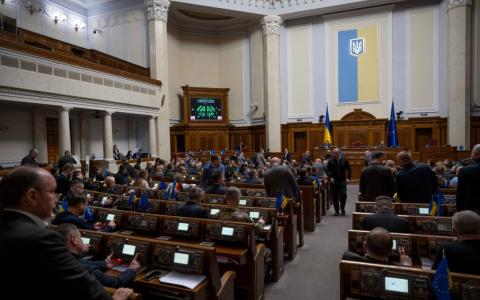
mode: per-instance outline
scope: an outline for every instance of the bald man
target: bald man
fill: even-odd
[[[411,152],[403,151],[397,154],[397,158],[401,171],[396,174],[396,188],[397,194],[401,202],[408,203],[428,203],[431,201],[432,195],[436,193],[438,185],[435,174],[427,164],[420,163],[414,164],[410,153]]]
[[[367,216],[363,219],[361,224],[363,230],[371,230],[377,227],[382,227],[390,232],[401,233],[410,233],[410,228],[409,224],[407,220],[401,218],[393,213],[393,201],[390,197],[386,196],[378,196],[375,200],[376,213],[372,215]]]
[[[474,211],[478,214],[480,214],[480,201],[479,197],[480,193],[480,144],[478,144],[473,147],[471,155],[472,160],[472,164],[462,168],[461,169],[458,174],[458,184],[457,188],[456,201],[457,211],[468,210]]]
[[[56,182],[52,175],[44,169],[28,167],[19,167],[7,174],[0,183],[0,246],[0,257],[2,261],[2,270],[0,278],[2,285],[2,292],[6,295],[15,295],[15,299],[112,299],[95,278],[89,274],[69,252],[61,235],[51,230],[46,227],[52,215],[53,207],[57,201]],[[128,296],[125,290],[119,290],[114,295],[113,299],[126,299]]]
[[[342,258],[344,260],[350,260],[371,263],[393,265],[397,265],[397,263],[390,261],[389,258],[392,253],[393,242],[391,236],[389,232],[383,228],[375,228],[369,232],[363,244],[365,255],[362,256],[356,253],[349,251],[345,252]],[[405,254],[405,249],[401,246],[399,247],[400,259],[400,265],[405,266],[411,266],[412,262],[409,256]]]
[[[458,239],[454,242],[446,243],[437,248],[436,258],[432,267],[432,269],[436,269],[440,262],[444,252],[447,259],[449,270],[452,272],[480,275],[480,216],[473,211],[465,210],[466,211],[457,212],[452,218],[452,227]]]

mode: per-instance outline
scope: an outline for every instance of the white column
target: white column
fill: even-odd
[[[145,2],[147,13],[149,32],[149,53],[151,77],[158,80],[162,81],[162,85],[160,91],[158,99],[159,114],[157,120],[157,153],[159,157],[169,161],[171,153],[170,144],[170,121],[169,102],[168,67],[167,26],[168,10],[170,3],[168,0],[146,0]]]
[[[448,119],[448,143],[454,146],[463,145],[466,149],[470,149],[470,109],[471,85],[471,0],[448,0],[447,4],[448,16],[448,95],[449,102]]]
[[[69,116],[70,107],[61,107],[58,111],[59,120],[58,124],[59,144],[58,142],[59,147],[58,151],[59,157],[63,156],[65,150],[71,151],[70,125]]]
[[[157,143],[156,138],[157,140],[156,127],[156,123],[155,121],[156,117],[154,116],[150,116],[149,121],[149,153],[152,157],[156,157],[157,155]]]
[[[86,111],[82,111],[80,114],[80,142],[81,154],[80,154],[82,159],[86,159],[86,156],[91,154],[90,151],[89,127],[89,113]]]
[[[266,132],[266,147],[270,149],[271,152],[281,152],[281,133],[280,88],[280,41],[279,37],[280,31],[280,25],[282,21],[281,17],[273,15],[265,16],[261,21],[263,29],[263,48],[264,80],[264,104]]]
[[[129,119],[128,117],[128,149],[120,149],[120,151],[126,155],[129,149],[130,150],[135,151],[136,147],[136,131],[137,123],[135,119],[132,118],[134,117],[130,117]]]
[[[34,139],[33,148],[39,149],[38,162],[41,163],[48,163],[48,152],[47,141],[46,124],[44,111],[35,108],[34,113]]]
[[[111,111],[106,111],[104,115],[104,125],[103,146],[103,159],[109,161],[113,160],[113,144],[112,123],[112,116],[113,112]]]

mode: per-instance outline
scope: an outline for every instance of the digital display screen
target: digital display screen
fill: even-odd
[[[88,194],[86,195],[88,199],[89,198],[91,197],[91,194]]]
[[[188,254],[180,253],[176,252],[174,255],[174,263],[178,264],[187,265],[188,265],[189,257],[189,255]]]
[[[180,231],[188,231],[189,225],[188,223],[178,223],[178,225],[177,229]]]
[[[422,215],[429,215],[429,209],[427,208],[419,208],[419,214]]]
[[[105,195],[102,199],[102,203],[106,202],[107,201],[107,197]]]
[[[239,201],[239,205],[245,206],[246,204],[247,206],[247,200],[243,199],[240,199]]]
[[[132,255],[132,257],[135,253],[136,246],[127,244],[124,244],[123,247],[122,254],[128,255]]]
[[[253,212],[253,211],[249,213],[250,218],[255,219],[259,219],[260,215],[260,213],[258,212]]]
[[[213,208],[210,210],[210,215],[215,215],[219,213],[221,211],[219,209]]]
[[[385,277],[385,291],[388,291],[402,293],[408,294],[409,292],[409,283],[407,279],[392,277]]]
[[[191,103],[190,120],[196,121],[197,120],[213,120],[218,121],[222,120],[222,114],[221,99],[217,98],[195,98],[190,99]]]
[[[451,231],[452,231],[452,227],[450,223],[438,223],[438,231],[446,232]]]
[[[107,221],[113,221],[115,217],[115,215],[113,214],[108,214],[106,218]]]
[[[153,187],[154,188],[158,188],[158,183],[155,183]]]
[[[397,250],[397,240],[392,240],[393,244],[392,242],[392,250]]]
[[[90,240],[92,239],[85,237],[81,237],[82,242],[86,245],[89,245],[90,244]]]
[[[221,234],[225,236],[233,236],[234,228],[228,227],[222,227],[222,232]]]

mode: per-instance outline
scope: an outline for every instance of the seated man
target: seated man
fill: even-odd
[[[217,171],[213,172],[212,177],[213,184],[207,187],[207,188],[204,193],[211,194],[224,195],[225,193],[225,184],[224,175],[222,172]]]
[[[382,228],[375,228],[369,232],[366,239],[363,243],[363,247],[366,254],[362,256],[356,253],[350,251],[346,251],[343,255],[342,260],[350,260],[371,263],[393,265],[397,264],[388,260],[392,252],[393,242],[390,233],[386,230]],[[405,249],[401,246],[399,247],[400,257],[400,265],[405,266],[411,266],[412,264],[411,258],[405,254]]]
[[[80,218],[85,214],[86,204],[86,199],[81,195],[73,194],[68,200],[68,210],[56,215],[56,216],[52,223],[54,225],[59,225],[65,223],[70,223],[75,225],[81,229],[88,229],[99,230],[107,232],[112,232],[116,227],[115,221],[109,221],[107,225],[102,224],[101,222],[97,222],[94,224],[88,223],[84,218]]]
[[[436,257],[432,269],[437,269],[444,253],[447,260],[449,271],[453,272],[480,275],[480,216],[473,211],[465,210],[466,211],[457,212],[452,218],[453,229],[457,237],[457,241],[443,244],[438,247]]]
[[[372,215],[365,217],[362,221],[362,226],[363,230],[371,230],[377,227],[382,227],[390,232],[401,233],[409,233],[410,229],[408,221],[399,217],[393,213],[393,206],[392,199],[387,196],[378,196],[375,200],[376,213]]]
[[[81,238],[81,233],[78,228],[72,224],[66,223],[58,226],[57,230],[64,238],[68,249],[72,255],[78,259],[80,263],[87,271],[95,276],[100,283],[104,286],[115,288],[124,287],[131,283],[142,266],[140,264],[136,259],[136,255],[129,265],[128,269],[120,273],[116,276],[109,276],[103,273],[112,268],[116,265],[112,259],[113,252],[103,261],[99,260],[95,261],[80,258],[89,251],[89,246],[84,244],[83,240]]]
[[[302,168],[298,170],[299,179],[298,177],[297,182],[297,184],[300,185],[312,185],[315,178],[308,176],[307,171],[305,168]]]
[[[255,232],[262,232],[265,222],[262,217],[255,223],[250,216],[246,212],[240,211],[238,209],[241,193],[237,187],[231,186],[226,189],[225,200],[227,208],[222,211],[219,216],[220,220],[234,221],[239,222],[253,223],[255,227]]]
[[[192,187],[189,191],[188,195],[189,199],[183,206],[177,208],[176,213],[178,216],[200,218],[206,218],[208,215],[208,210],[200,205],[199,204],[204,193],[202,189],[198,187]]]
[[[258,173],[256,169],[252,169],[248,171],[248,178],[247,178],[244,183],[249,184],[259,184],[263,183],[258,179]]]

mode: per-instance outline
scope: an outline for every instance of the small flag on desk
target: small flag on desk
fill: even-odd
[[[163,180],[162,179],[159,186],[160,190],[163,190],[167,187],[166,186]]]
[[[128,203],[128,204],[132,209],[133,207],[136,199],[135,195],[135,193],[136,192],[132,191],[129,196]]]
[[[318,176],[316,176],[313,182],[313,185],[315,189],[318,189],[320,186],[320,182]]]
[[[67,199],[65,195],[63,195],[62,198],[62,207],[64,211],[67,211],[68,209],[68,203]]]
[[[143,192],[140,199],[138,206],[138,210],[143,211],[147,210],[148,208],[149,201],[148,200],[148,194],[145,192]]]
[[[449,272],[447,260],[443,251],[443,256],[432,279],[432,288],[436,296],[436,300],[451,300],[450,288],[451,284],[451,280]]]
[[[432,198],[430,202],[429,209],[429,214],[432,216],[440,216],[442,215],[441,208],[443,201],[443,193],[439,192],[438,194],[434,195],[432,195]]]
[[[286,197],[285,196],[283,192],[281,193],[279,193],[276,200],[276,208],[285,208],[288,202]]]
[[[93,215],[91,211],[89,206],[86,206],[84,214],[84,218],[87,222],[92,223],[94,220]]]

